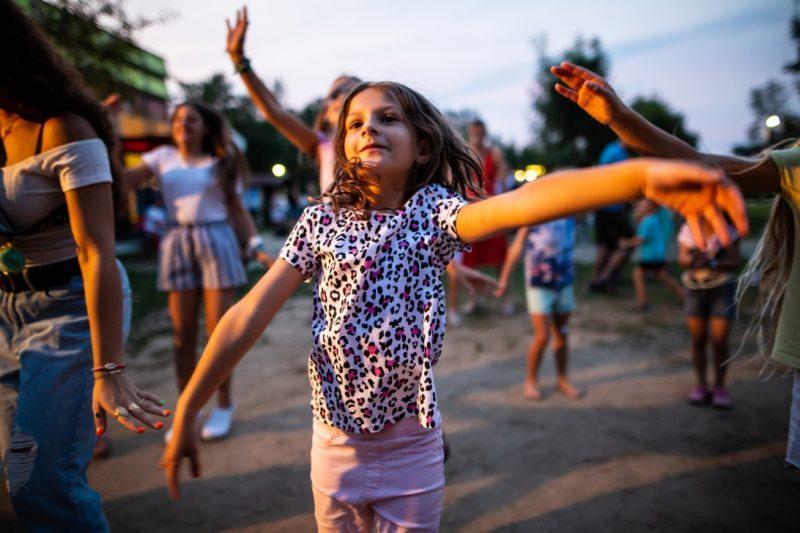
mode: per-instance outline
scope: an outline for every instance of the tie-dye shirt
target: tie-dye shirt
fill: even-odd
[[[573,259],[573,254],[575,239],[575,224],[573,218],[563,218],[529,228],[524,254],[525,278],[529,286],[554,289],[560,289],[573,283],[575,275]]]

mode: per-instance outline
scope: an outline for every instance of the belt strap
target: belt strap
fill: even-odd
[[[0,273],[0,291],[11,293],[16,293],[30,291],[38,291],[52,288],[66,283],[75,276],[80,274],[80,267],[77,258],[73,258],[55,263],[28,268],[18,273]]]

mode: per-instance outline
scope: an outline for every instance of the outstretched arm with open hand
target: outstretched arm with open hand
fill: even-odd
[[[188,457],[193,477],[200,477],[200,466],[196,432],[194,426],[197,413],[230,374],[238,362],[258,339],[277,312],[303,281],[302,274],[280,258],[244,298],[228,310],[217,325],[189,382],[179,399],[174,422],[172,436],[162,456],[160,466],[164,469],[170,496],[174,499],[179,498],[179,473],[182,460]]]
[[[720,171],[684,162],[642,158],[617,164],[576,170],[560,171],[510,192],[466,205],[459,213],[456,222],[458,236],[466,242],[476,242],[519,227],[536,225],[550,220],[612,204],[646,197],[679,213],[686,218],[697,243],[704,247],[705,239],[700,227],[703,221],[707,222],[725,245],[731,241],[723,213],[727,213],[742,236],[749,231],[744,202],[738,189],[723,177]]]
[[[779,177],[777,169],[770,158],[754,159],[734,156],[702,153],[678,138],[657,127],[623,103],[609,83],[602,77],[592,71],[568,62],[563,62],[559,65],[551,67],[551,72],[561,81],[554,88],[563,96],[573,101],[597,121],[610,127],[619,137],[623,143],[641,155],[698,161],[710,166],[719,168],[728,174],[746,194],[757,193],[773,193],[779,191]]]

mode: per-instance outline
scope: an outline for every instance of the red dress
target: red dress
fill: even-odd
[[[507,253],[507,243],[505,235],[500,235],[477,243],[472,244],[472,251],[464,254],[462,264],[469,267],[474,268],[482,266],[487,266],[502,267]],[[483,174],[482,185],[484,192],[487,196],[492,196],[496,194],[497,169],[491,149],[483,160]]]

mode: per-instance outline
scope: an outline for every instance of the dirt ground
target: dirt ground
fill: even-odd
[[[735,408],[727,413],[687,406],[684,399],[693,382],[686,335],[678,305],[660,304],[650,315],[628,313],[629,299],[582,296],[571,327],[571,374],[576,384],[588,390],[586,397],[576,402],[554,392],[554,364],[548,353],[542,371],[545,400],[536,403],[522,398],[524,355],[531,335],[527,315],[521,312],[510,318],[488,313],[468,318],[462,328],[448,328],[444,354],[435,374],[452,455],[446,466],[447,484],[442,521],[442,531],[798,531],[800,520],[800,474],[784,471],[782,457],[786,439],[790,383],[785,377],[759,378],[760,363],[741,356],[730,367],[730,382]],[[231,438],[201,446],[203,478],[185,482],[181,502],[169,501],[157,463],[163,445],[161,434],[133,435],[115,426],[111,431],[114,447],[111,458],[92,464],[89,481],[101,492],[114,531],[314,531],[309,473],[311,419],[306,368],[309,339],[310,297],[299,294],[286,305],[257,346],[243,359],[234,376],[238,418]],[[169,356],[169,336],[154,335],[142,353],[131,359],[133,376],[141,387],[155,391],[174,405],[176,391]],[[163,331],[166,314],[150,316],[153,329]]]

